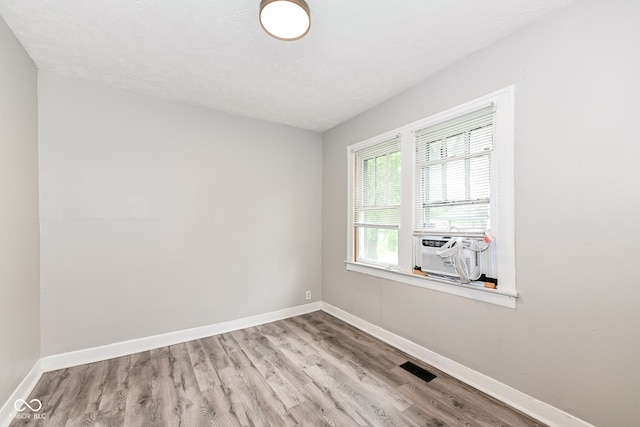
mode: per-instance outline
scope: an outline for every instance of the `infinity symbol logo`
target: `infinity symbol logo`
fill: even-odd
[[[32,399],[28,404],[27,401],[23,399],[17,399],[14,404],[14,407],[18,412],[22,412],[26,410],[25,406],[29,408],[32,412],[37,412],[42,408],[42,404],[40,400],[36,399]],[[29,403],[33,404],[38,407],[32,407]]]

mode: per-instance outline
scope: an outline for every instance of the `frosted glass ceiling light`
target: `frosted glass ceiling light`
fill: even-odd
[[[260,6],[260,22],[263,28],[267,33],[276,38],[282,40],[296,40],[305,36],[309,31],[311,22],[310,15],[310,10],[307,4],[304,0],[262,0]]]

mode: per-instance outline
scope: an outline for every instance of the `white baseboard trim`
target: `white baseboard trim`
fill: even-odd
[[[550,426],[567,427],[595,427],[589,423],[513,388],[494,379],[406,339],[351,314],[328,303],[322,302],[322,310],[371,335],[438,369],[519,410]]]
[[[167,346],[259,325],[320,310],[322,306],[320,302],[316,302],[235,320],[199,327],[129,340],[91,348],[44,357],[41,361],[42,370],[46,372],[106,360],[156,348]]]
[[[325,302],[315,302],[308,304],[216,324],[130,340],[92,348],[45,357],[37,361],[31,370],[5,403],[0,410],[0,427],[7,427],[17,412],[14,407],[14,402],[18,399],[26,399],[33,389],[44,372],[100,361],[144,351],[259,325],[320,310],[324,311],[370,334],[418,359],[423,361],[527,414],[551,426],[566,427],[595,427],[589,423],[500,382],[384,329],[346,312]]]
[[[0,409],[0,427],[4,427],[8,426],[18,412],[14,406],[17,399],[27,399],[41,377],[43,373],[41,366],[41,361],[39,358],[32,368],[10,396],[9,398]]]

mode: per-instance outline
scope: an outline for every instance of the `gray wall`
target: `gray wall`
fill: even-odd
[[[321,170],[322,143],[320,134],[217,112],[213,110],[160,100],[84,81],[39,72],[42,252],[42,352],[43,356],[256,315],[306,303],[304,292],[311,289],[314,301],[320,300],[321,274]]]
[[[640,234],[636,223],[640,217],[640,181],[638,124],[640,91],[640,25],[640,1],[583,1],[453,65],[416,86],[324,134],[323,225],[323,300],[598,426],[636,426],[640,416],[640,282],[637,263]],[[516,82],[516,233],[517,285],[520,296],[517,311],[345,271],[346,237],[346,146],[483,95]]]
[[[39,227],[38,212],[38,159],[37,72],[36,67],[0,16],[0,407],[33,367],[40,353]]]

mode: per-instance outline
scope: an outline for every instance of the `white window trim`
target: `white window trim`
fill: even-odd
[[[515,84],[474,100],[347,147],[347,189],[347,254],[345,264],[347,270],[366,274],[391,280],[402,283],[469,298],[515,309],[518,295],[516,288],[515,231],[514,210],[515,198]],[[413,274],[413,229],[415,209],[413,210],[415,181],[415,141],[411,134],[413,130],[432,126],[491,105],[495,104],[494,149],[493,157],[497,163],[498,175],[491,178],[496,180],[498,194],[491,196],[497,198],[497,212],[491,212],[495,217],[495,233],[498,245],[497,264],[499,275],[499,285],[497,290],[470,285],[457,284],[429,277],[424,277]],[[353,156],[354,152],[384,141],[399,134],[401,135],[402,187],[400,217],[398,236],[398,269],[393,269],[353,261],[354,245],[353,228]]]

